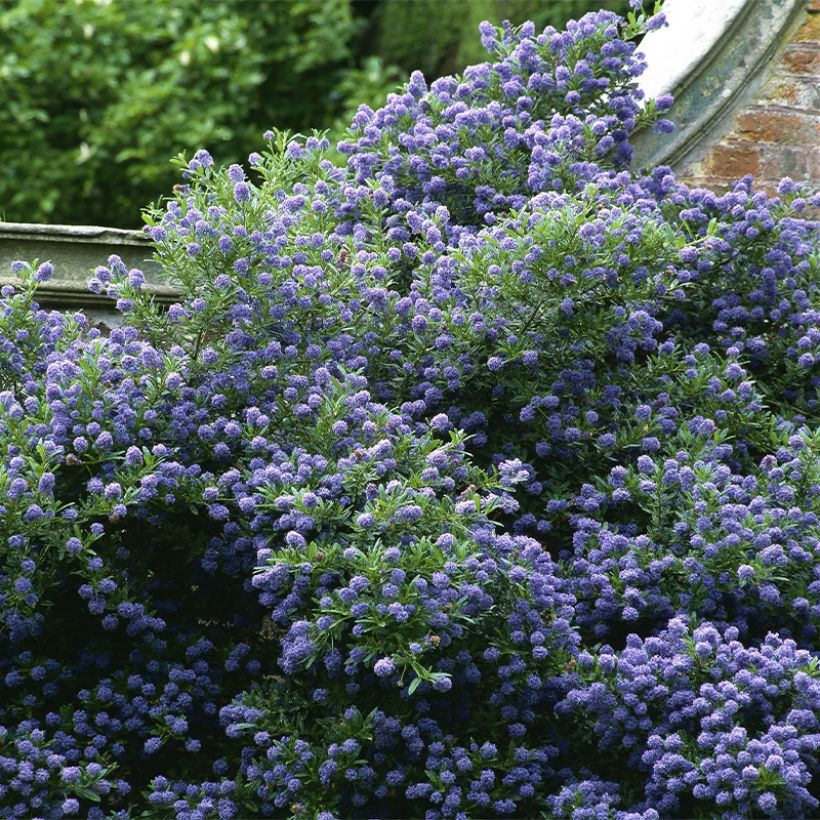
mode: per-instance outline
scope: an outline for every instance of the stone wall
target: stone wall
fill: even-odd
[[[118,255],[128,267],[139,267],[146,275],[145,289],[160,303],[171,304],[177,297],[176,291],[163,283],[158,265],[152,258],[152,247],[142,232],[95,226],[73,225],[52,225],[0,222],[0,285],[16,283],[16,276],[9,270],[15,260],[35,261],[51,261],[54,266],[54,277],[38,287],[37,301],[42,307],[67,311],[82,309],[92,322],[107,325],[117,324],[121,317],[116,311],[114,301],[105,294],[95,294],[89,291],[87,281],[96,266],[105,264],[109,256]]]
[[[679,175],[691,184],[713,188],[726,188],[732,180],[747,174],[754,175],[758,185],[773,193],[782,177],[787,176],[816,186],[820,177],[820,0],[811,0],[796,23],[790,26],[757,84],[716,124],[718,133],[678,168]]]
[[[637,165],[671,164],[680,178],[693,185],[724,190],[736,179],[752,173],[758,185],[772,193],[784,175],[815,188],[820,178],[820,0],[666,0],[664,8],[670,25],[648,35],[641,44],[649,66],[641,82],[648,97],[670,92],[676,99],[669,115],[679,127],[671,136],[645,132],[635,135]]]

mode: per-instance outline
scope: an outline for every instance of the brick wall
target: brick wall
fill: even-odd
[[[700,146],[697,157],[688,160],[678,169],[680,178],[694,185],[724,190],[731,181],[747,174],[753,174],[758,185],[773,193],[781,177],[788,176],[816,187],[820,184],[820,0],[809,0],[803,16],[796,27],[790,31],[779,46],[759,83],[739,104],[722,118],[715,133]]]

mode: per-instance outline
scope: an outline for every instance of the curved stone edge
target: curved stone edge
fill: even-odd
[[[760,83],[761,76],[772,57],[783,44],[788,32],[799,24],[805,9],[805,0],[667,0],[664,7],[669,26],[646,35],[640,46],[648,61],[647,71],[640,85],[649,98],[671,93],[676,99],[669,116],[678,126],[673,134],[657,134],[646,128],[632,135],[635,168],[644,168],[660,165],[679,166],[703,144],[709,142],[724,114],[749,96]]]
[[[649,99],[683,89],[701,68],[715,50],[720,47],[720,40],[725,37],[757,0],[721,0],[717,2],[704,2],[693,0],[683,3],[672,0],[666,0],[662,9],[668,25],[645,36],[638,47],[648,65],[639,80],[639,85]]]

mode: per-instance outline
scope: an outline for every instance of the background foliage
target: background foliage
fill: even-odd
[[[625,0],[361,0],[180,0],[160,6],[143,0],[0,0],[0,218],[7,220],[106,224],[130,227],[139,224],[138,209],[169,189],[175,180],[169,157],[206,146],[228,161],[243,161],[265,128],[273,126],[301,131],[317,127],[341,132],[360,103],[375,103],[409,71],[420,67],[431,79],[482,59],[476,33],[481,20],[534,20],[537,26],[560,25],[596,6],[624,10]]]

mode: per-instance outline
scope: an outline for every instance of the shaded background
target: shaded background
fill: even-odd
[[[130,227],[138,225],[140,208],[169,190],[177,180],[168,158],[206,146],[220,163],[241,162],[261,143],[261,132],[273,126],[302,132],[327,128],[338,138],[360,102],[376,105],[414,69],[421,69],[429,79],[458,71],[485,58],[477,31],[481,20],[521,22],[532,18],[538,27],[557,26],[596,7],[625,12],[628,0],[139,0],[0,0],[0,219],[11,221],[94,224]]]

